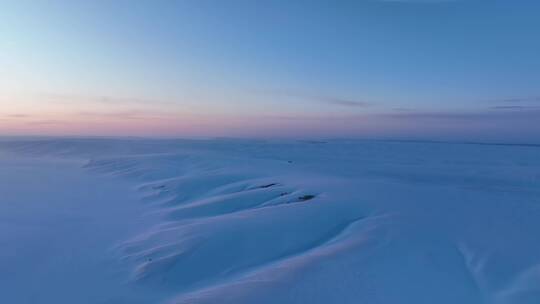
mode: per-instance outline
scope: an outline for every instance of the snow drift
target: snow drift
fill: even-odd
[[[536,239],[540,228],[540,147],[528,146],[333,140],[323,142],[313,141],[182,140],[49,139],[45,140],[13,140],[0,143],[2,151],[46,159],[79,160],[87,173],[93,171],[95,178],[131,184],[143,197],[137,202],[144,210],[115,220],[123,226],[145,217],[147,224],[131,230],[131,236],[114,240],[111,259],[129,269],[128,285],[156,296],[138,297],[141,302],[198,303],[532,303],[540,303],[540,242]],[[117,201],[112,199],[97,207],[103,214]],[[122,303],[112,296],[102,303]]]

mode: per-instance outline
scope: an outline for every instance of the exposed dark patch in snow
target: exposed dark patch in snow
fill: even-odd
[[[298,197],[298,201],[302,202],[307,201],[308,201],[315,198],[315,195],[305,195]]]

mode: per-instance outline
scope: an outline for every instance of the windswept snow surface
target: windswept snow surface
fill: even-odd
[[[540,303],[540,147],[472,144],[333,140],[324,141],[47,139],[41,140],[10,140],[0,141],[2,171],[0,175],[0,245],[0,303],[370,303],[397,304]]]

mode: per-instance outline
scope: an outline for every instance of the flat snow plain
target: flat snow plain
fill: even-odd
[[[540,303],[540,146],[340,140],[321,141],[92,139],[5,139],[0,142],[0,303],[371,303],[396,304]]]

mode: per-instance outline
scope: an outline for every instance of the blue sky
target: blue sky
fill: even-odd
[[[300,1],[194,0],[190,1],[0,1],[0,68],[4,71],[0,76],[0,134],[211,136],[289,136],[382,137],[516,141],[540,141],[540,117],[540,1],[429,1]]]

